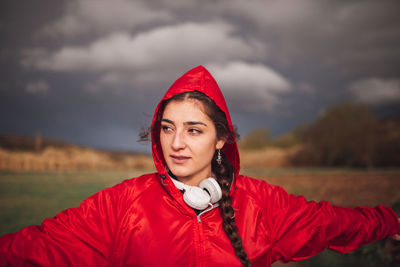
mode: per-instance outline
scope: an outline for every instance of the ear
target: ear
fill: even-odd
[[[222,149],[222,148],[224,145],[226,141],[226,139],[222,139],[218,140],[216,144],[216,148],[217,150]]]

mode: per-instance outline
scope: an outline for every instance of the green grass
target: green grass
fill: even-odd
[[[134,171],[132,172],[30,172],[22,173],[0,172],[0,235],[11,232],[15,232],[28,225],[38,225],[46,218],[54,217],[56,214],[65,209],[78,206],[82,200],[104,188],[112,186],[128,178],[137,176],[142,174]]]

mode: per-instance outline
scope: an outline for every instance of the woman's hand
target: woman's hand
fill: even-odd
[[[396,234],[391,237],[393,240],[400,241],[400,232]],[[398,218],[399,222],[400,224],[400,218]]]

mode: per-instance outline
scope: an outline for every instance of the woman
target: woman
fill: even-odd
[[[45,219],[41,226],[30,226],[17,233],[5,235],[0,240],[0,261],[2,265],[37,265],[134,266],[269,266],[277,260],[283,261],[300,260],[310,257],[328,248],[344,253],[355,249],[360,246],[398,233],[400,229],[397,217],[390,208],[379,206],[375,208],[362,207],[354,209],[335,207],[326,202],[308,202],[302,197],[287,194],[283,189],[239,174],[239,156],[232,124],[224,98],[215,81],[204,67],[200,66],[186,73],[174,83],[157,106],[151,127],[152,151],[157,172],[128,180],[111,188],[105,189],[83,201],[79,208],[65,210],[52,219]]]

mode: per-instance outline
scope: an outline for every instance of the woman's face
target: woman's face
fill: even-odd
[[[169,169],[175,176],[183,182],[192,185],[198,185],[202,180],[211,176],[211,161],[216,149],[221,149],[226,141],[217,139],[216,129],[213,122],[204,111],[203,105],[200,101],[193,99],[187,99],[182,101],[172,101],[167,104],[162,117],[161,126],[160,139],[164,158]]]

